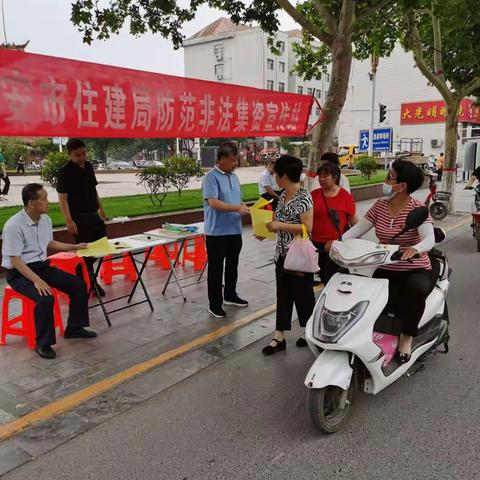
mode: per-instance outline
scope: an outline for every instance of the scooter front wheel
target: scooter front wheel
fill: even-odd
[[[330,434],[335,433],[343,427],[347,420],[355,398],[356,388],[353,377],[347,392],[339,387],[331,385],[320,389],[309,389],[307,395],[307,409],[310,419],[317,429]]]

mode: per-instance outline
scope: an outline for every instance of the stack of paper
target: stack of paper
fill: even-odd
[[[77,255],[81,257],[97,257],[97,258],[116,253],[115,247],[108,241],[107,237],[104,237],[94,242],[90,243],[86,249],[77,250]]]

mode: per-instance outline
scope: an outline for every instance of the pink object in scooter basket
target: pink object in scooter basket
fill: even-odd
[[[398,336],[376,332],[373,332],[373,342],[383,351],[384,355],[384,359],[382,367],[386,367],[390,364],[394,357],[398,348]]]

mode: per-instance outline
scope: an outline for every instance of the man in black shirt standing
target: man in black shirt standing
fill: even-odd
[[[77,243],[89,243],[106,236],[105,216],[96,187],[98,183],[91,163],[87,161],[87,152],[85,143],[80,139],[71,138],[67,143],[66,147],[70,160],[61,170],[58,177],[57,189],[61,211],[65,219],[68,231],[74,235]],[[91,258],[85,258],[92,282],[94,280],[93,267],[95,260]],[[106,292],[97,284],[99,292],[103,296]]]

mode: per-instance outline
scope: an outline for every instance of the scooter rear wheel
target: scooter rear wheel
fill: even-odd
[[[353,378],[346,394],[346,401],[342,409],[342,396],[345,392],[342,388],[335,386],[329,386],[319,389],[309,389],[307,393],[307,409],[310,419],[317,429],[329,434],[335,433],[343,427],[347,420],[354,401],[356,390],[356,383]]]
[[[448,212],[446,205],[440,202],[434,202],[429,208],[431,216],[436,220],[441,220],[445,218],[447,216]]]

